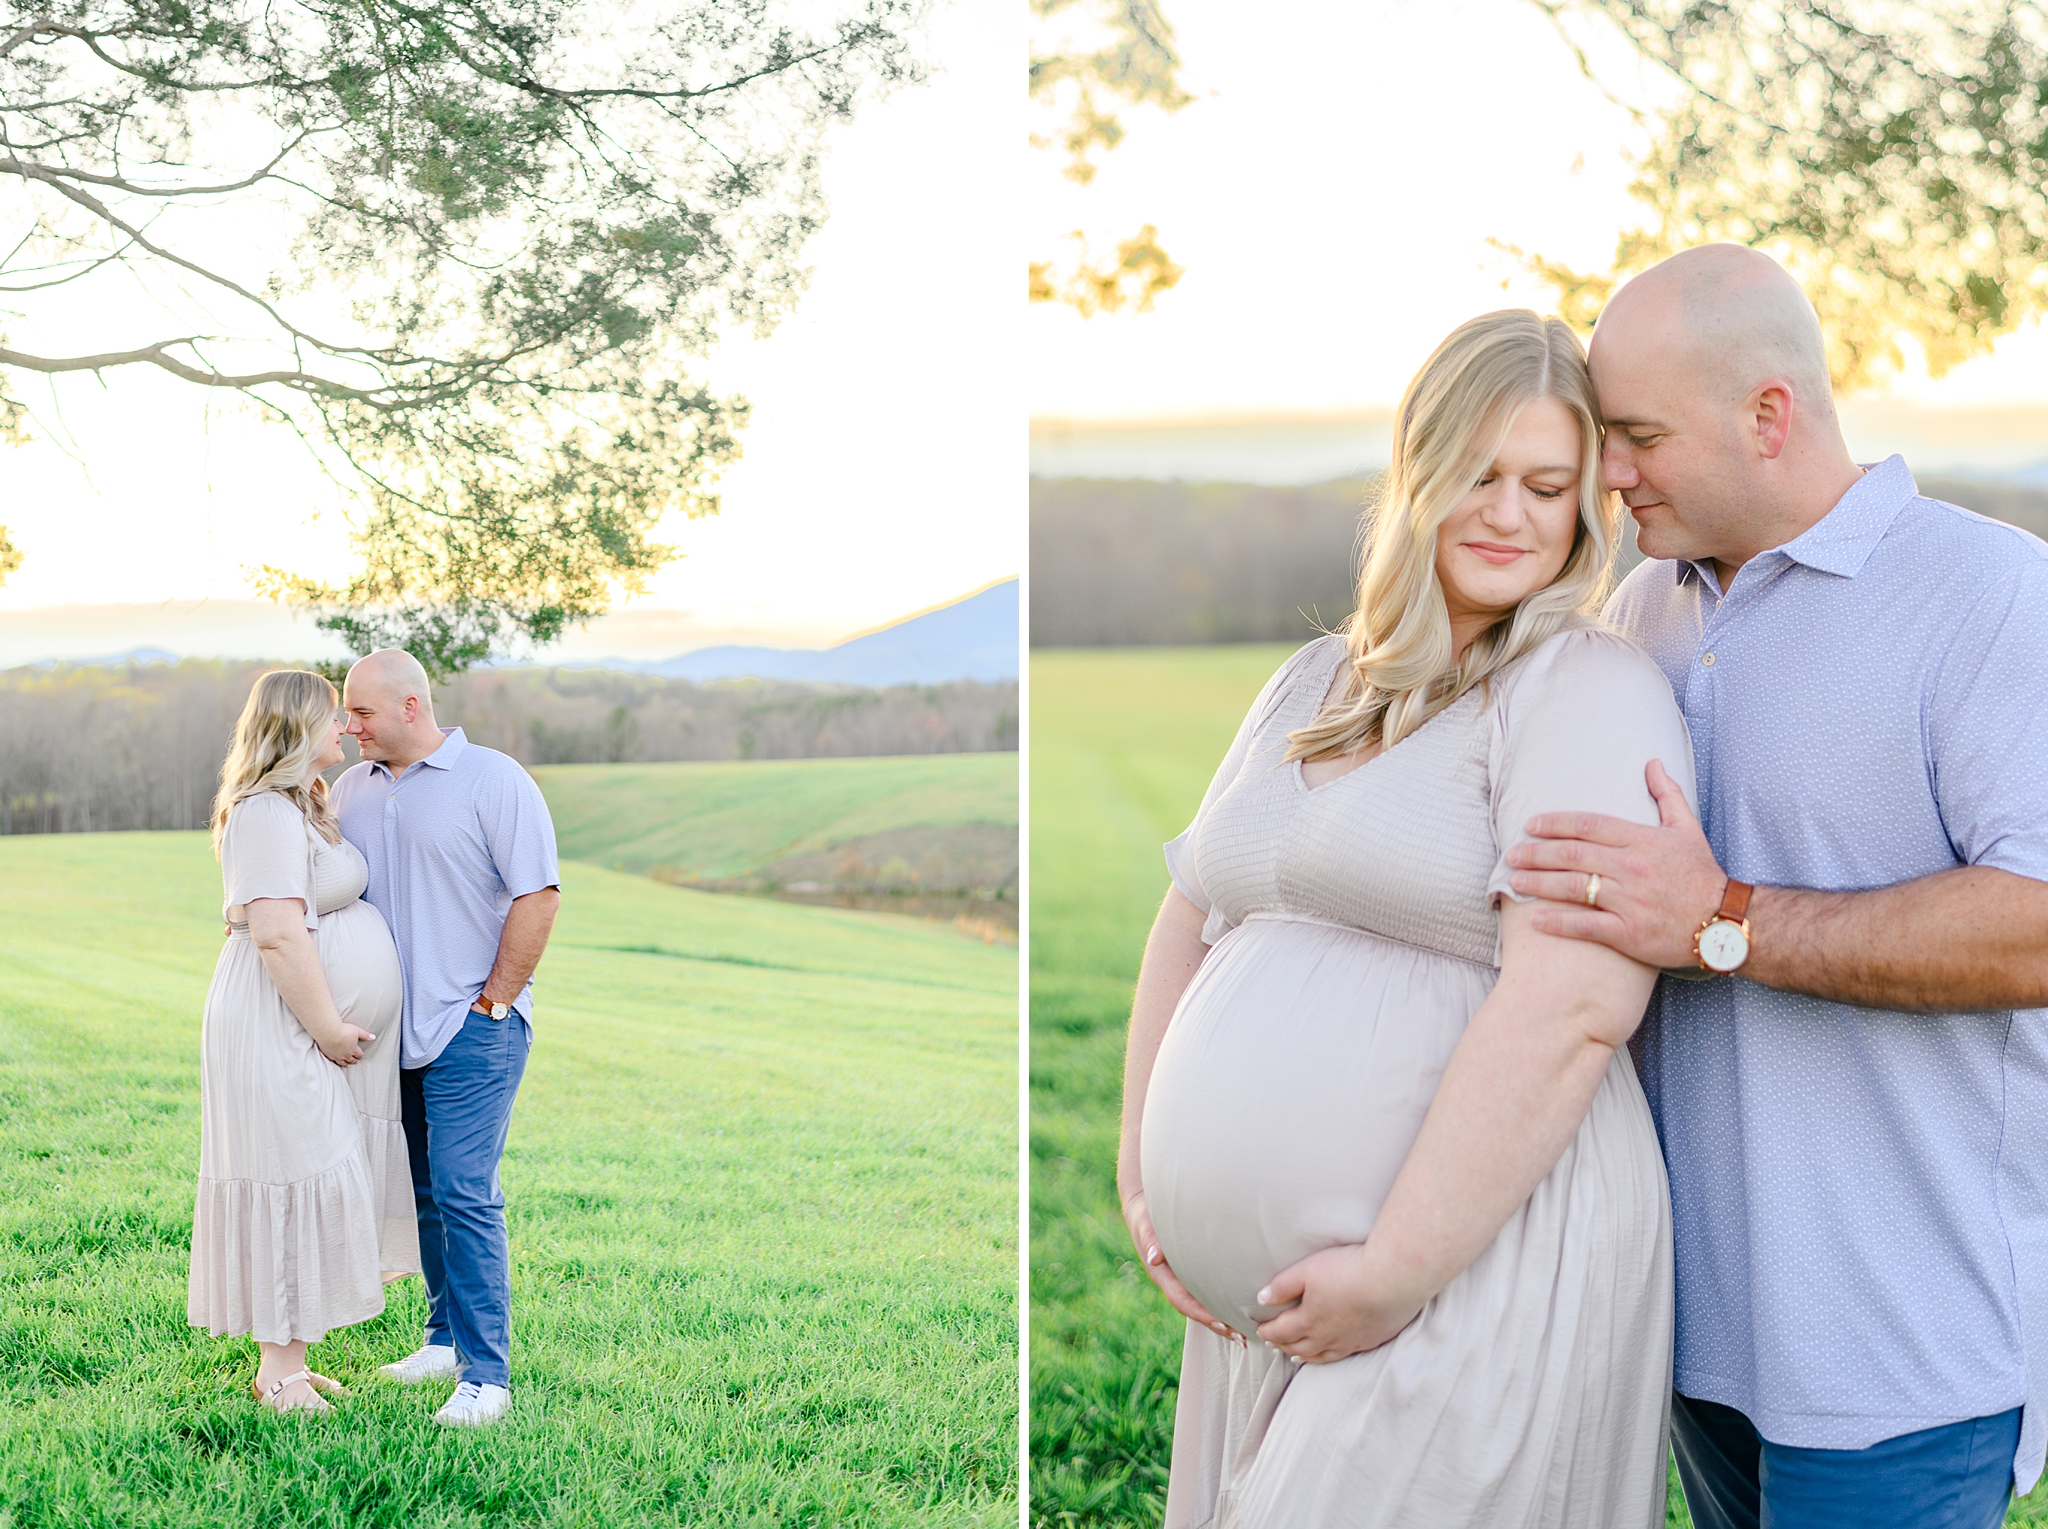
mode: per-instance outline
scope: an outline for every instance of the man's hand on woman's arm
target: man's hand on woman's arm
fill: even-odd
[[[1135,995],[1127,1042],[1121,1140],[1116,1181],[1127,1228],[1147,1272],[1175,1310],[1223,1335],[1244,1340],[1209,1311],[1178,1281],[1160,1250],[1142,1187],[1139,1148],[1143,1107],[1154,1058],[1179,1001],[1209,949],[1201,937],[1206,915],[1175,887],[1167,892],[1147,941]]]
[[[1762,984],[1835,1002],[1909,1012],[2048,1007],[2048,884],[1992,867],[1963,866],[1888,888],[1848,893],[1758,886],[1748,909],[1751,952],[1739,975]],[[1535,838],[1509,851],[1516,892],[1545,900],[1535,926],[1544,933],[1606,945],[1650,966],[1701,975],[1692,941],[1701,924],[1719,908],[1727,878],[1679,789],[1655,760],[1646,773],[1663,818],[1658,828],[1591,814],[1545,814],[1526,825]],[[1601,877],[1597,910],[1584,904],[1590,875]]]
[[[509,910],[493,968],[478,999],[472,1003],[472,1011],[486,1012],[489,1002],[512,1004],[527,985],[544,952],[560,902],[560,889],[551,886],[515,898]]]
[[[1265,1341],[1309,1362],[1330,1362],[1385,1344],[1415,1319],[1429,1300],[1482,1253],[1556,1163],[1579,1128],[1616,1053],[1640,1023],[1656,974],[1602,946],[1561,940],[1535,930],[1533,905],[1509,902],[1502,909],[1503,966],[1499,980],[1472,1018],[1451,1056],[1421,1128],[1364,1244],[1323,1249],[1280,1272],[1258,1296],[1261,1305],[1293,1305],[1257,1329]]]

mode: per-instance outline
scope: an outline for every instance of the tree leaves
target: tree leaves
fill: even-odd
[[[1076,251],[1073,260],[1032,262],[1030,266],[1030,301],[1060,301],[1086,317],[1129,308],[1136,312],[1150,311],[1157,296],[1176,285],[1183,271],[1158,244],[1156,226],[1148,223],[1132,238],[1121,242],[1112,255],[1096,255],[1080,229],[1068,236]]]
[[[1119,99],[1129,105],[1152,105],[1173,113],[1193,99],[1180,86],[1172,30],[1155,0],[1031,0],[1032,17],[1040,21],[1085,8],[1096,23],[1096,34],[1085,43],[1069,38],[1034,46],[1029,75],[1031,99],[1052,107],[1062,119],[1056,135],[1034,134],[1034,147],[1058,146],[1068,155],[1067,177],[1085,186],[1097,170],[1093,155],[1114,149],[1122,140],[1123,128],[1112,103]]]
[[[1031,134],[1033,148],[1057,149],[1067,155],[1064,176],[1084,186],[1097,174],[1096,155],[1116,149],[1125,135],[1116,102],[1176,112],[1193,99],[1181,88],[1172,30],[1155,0],[1031,0],[1035,30],[1030,68],[1030,97],[1052,128]],[[1071,255],[1030,262],[1029,300],[1067,304],[1085,317],[1126,309],[1148,312],[1157,296],[1175,285],[1183,272],[1159,245],[1157,228],[1149,223],[1107,255],[1095,253],[1081,230],[1070,235]],[[1061,21],[1082,23],[1079,32],[1060,30]]]
[[[1997,337],[2048,306],[2048,15],[2028,0],[1963,0],[1907,5],[1884,0],[1532,0],[1562,25],[1573,15],[1599,15],[1620,29],[1637,51],[1687,87],[1675,106],[1647,118],[1653,135],[1631,190],[1653,214],[1650,227],[1623,237],[1610,277],[1589,277],[1537,259],[1529,263],[1557,287],[1566,315],[1589,320],[1603,287],[1683,248],[1724,239],[1771,252],[1798,278],[1820,313],[1838,386],[1868,386],[1904,363],[1899,341],[1911,336],[1935,376],[1989,349]]]
[[[795,24],[770,0],[623,7],[594,0],[289,0],[257,11],[236,0],[75,0],[58,8],[0,0],[0,178],[14,177],[24,236],[0,265],[0,290],[37,294],[12,340],[0,340],[0,366],[47,374],[144,364],[203,387],[236,389],[300,434],[352,499],[360,573],[339,587],[267,568],[265,590],[318,610],[319,624],[357,643],[406,645],[439,674],[521,643],[543,643],[633,591],[677,549],[654,538],[664,516],[714,514],[716,473],[735,458],[747,407],[691,380],[696,358],[733,325],[764,333],[791,307],[805,281],[799,253],[826,216],[817,177],[823,132],[874,89],[922,77],[910,41],[924,0],[850,0],[837,18]],[[115,346],[66,347],[109,275],[181,290],[180,319]],[[278,227],[283,239],[233,246],[226,226]],[[0,392],[0,431],[19,408]]]

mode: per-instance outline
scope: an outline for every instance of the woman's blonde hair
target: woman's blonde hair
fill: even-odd
[[[1352,672],[1309,725],[1291,732],[1288,760],[1332,757],[1376,742],[1390,748],[1475,685],[1539,645],[1578,616],[1594,613],[1606,589],[1617,517],[1614,496],[1601,490],[1598,471],[1602,429],[1580,341],[1563,321],[1526,310],[1503,310],[1467,321],[1440,344],[1408,387],[1396,418],[1389,469],[1366,533],[1356,607],[1343,629]],[[1555,398],[1574,414],[1581,436],[1579,515],[1572,549],[1557,579],[1524,600],[1456,657],[1445,597],[1436,573],[1439,530],[1496,455],[1521,409],[1541,398]]]
[[[217,858],[231,809],[241,800],[275,790],[292,801],[330,844],[339,843],[340,833],[325,783],[314,766],[339,703],[333,685],[320,674],[303,670],[274,670],[259,677],[238,720],[234,740],[221,769],[221,782],[212,813],[213,844]]]

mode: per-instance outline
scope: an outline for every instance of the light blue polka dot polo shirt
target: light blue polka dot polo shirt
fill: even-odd
[[[365,855],[370,875],[364,897],[383,914],[396,944],[405,982],[400,1066],[419,1069],[435,1060],[460,1030],[494,963],[512,900],[559,883],[556,840],[547,806],[536,783],[516,761],[499,751],[469,743],[458,728],[441,730],[446,740],[434,754],[410,766],[395,780],[384,764],[360,761],[339,777],[332,796],[343,835]],[[532,989],[529,983],[512,1004],[531,1037]]]
[[[1674,1205],[1677,1291],[1676,1384],[1681,1393],[1741,1409],[1768,1440],[1796,1446],[1857,1449],[1900,1434],[2026,1405],[2014,1475],[2022,1491],[2039,1477],[2048,1436],[2048,1012],[1915,1014],[1863,1009],[1764,988],[1739,978],[1697,982],[1662,979],[1633,1049],[1666,1154]],[[1753,884],[1837,890],[1877,889],[1969,864],[2048,881],[2048,545],[2014,528],[1921,496],[1902,458],[1872,467],[1826,517],[1797,539],[1746,563],[1723,593],[1709,564],[1646,562],[1616,591],[1606,617],[1645,647],[1667,673],[1692,733],[1703,825],[1724,869]],[[1902,927],[1901,942],[1929,939],[1930,930]]]

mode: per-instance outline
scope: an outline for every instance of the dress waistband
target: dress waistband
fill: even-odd
[[[246,922],[239,923],[229,920],[224,920],[229,931],[229,937],[241,936],[248,937],[249,927]],[[336,908],[315,914],[316,921],[327,918],[354,906],[364,900],[359,897]]]
[[[1255,923],[1274,922],[1298,924],[1328,929],[1480,968],[1496,975],[1500,969],[1496,963],[1399,938],[1381,931],[1297,912],[1263,910],[1249,914],[1237,927],[1242,929]]]

